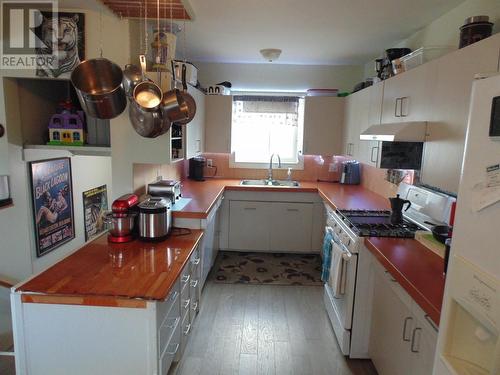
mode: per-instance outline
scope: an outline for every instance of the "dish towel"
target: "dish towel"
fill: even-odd
[[[326,231],[323,244],[322,250],[323,256],[322,271],[321,280],[326,283],[328,281],[330,272],[331,261],[332,251],[332,246],[333,236],[330,231]]]
[[[343,253],[340,247],[336,246],[332,243],[331,262],[331,271],[329,283],[334,298],[340,298],[344,294],[345,290],[345,285],[343,263]]]

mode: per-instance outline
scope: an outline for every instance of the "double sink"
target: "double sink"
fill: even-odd
[[[242,180],[239,185],[248,186],[261,186],[282,187],[287,187],[296,188],[300,186],[299,182],[297,181],[289,180],[259,179],[261,180]]]

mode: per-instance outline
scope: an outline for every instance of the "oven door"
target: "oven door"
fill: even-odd
[[[336,267],[333,261],[330,271],[329,281],[324,285],[324,300],[326,308],[336,336],[344,356],[349,354],[352,320],[354,301],[355,285],[358,255],[354,253],[347,257],[343,261],[342,267]],[[344,283],[343,288],[340,288],[340,294],[338,287],[335,291],[335,284],[333,281],[337,276],[337,272],[344,272],[344,275],[340,278]],[[346,249],[338,242],[334,240],[333,245],[332,253],[336,251],[341,251],[346,252]]]

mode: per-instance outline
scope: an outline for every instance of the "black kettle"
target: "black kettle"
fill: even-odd
[[[406,211],[410,208],[411,204],[412,203],[408,200],[401,199],[399,194],[397,194],[397,196],[392,198],[388,198],[391,204],[391,214],[390,219],[392,224],[399,224],[403,223],[403,216],[402,212],[405,204],[407,204],[407,206],[405,210]]]

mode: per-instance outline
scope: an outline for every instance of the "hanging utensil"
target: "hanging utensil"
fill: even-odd
[[[162,134],[163,125],[161,112],[159,111],[145,112],[135,101],[131,101],[129,108],[129,117],[131,122],[134,129],[140,136],[148,138],[154,138]]]
[[[189,109],[187,104],[183,97],[182,92],[178,89],[174,88],[174,89],[164,93],[161,106],[163,115],[168,118],[172,122],[177,122],[182,121],[187,119],[189,115]]]
[[[91,59],[82,61],[71,73],[71,81],[76,91],[78,98],[83,110],[88,116],[100,119],[111,119],[116,117],[122,113],[126,107],[126,97],[122,82],[123,80],[123,73],[120,67],[109,60],[102,57],[103,53],[102,42],[102,7],[100,13],[100,58]]]
[[[147,79],[145,71],[146,71],[146,59],[145,55],[140,55],[140,59],[143,81],[135,86],[133,93],[133,97],[134,101],[138,104],[140,108],[146,111],[155,111],[159,109],[162,99],[163,94],[160,87],[153,82]]]
[[[141,70],[137,65],[131,64],[126,64],[122,74],[124,75],[123,82],[123,86],[127,97],[132,98],[134,89],[137,85],[143,81],[143,76]]]
[[[182,63],[182,80],[183,90],[181,94],[183,98],[186,103],[188,110],[188,115],[186,119],[182,120],[176,121],[176,123],[183,125],[187,124],[193,120],[196,114],[197,107],[196,102],[192,95],[188,93],[187,89],[186,76],[186,65]]]

